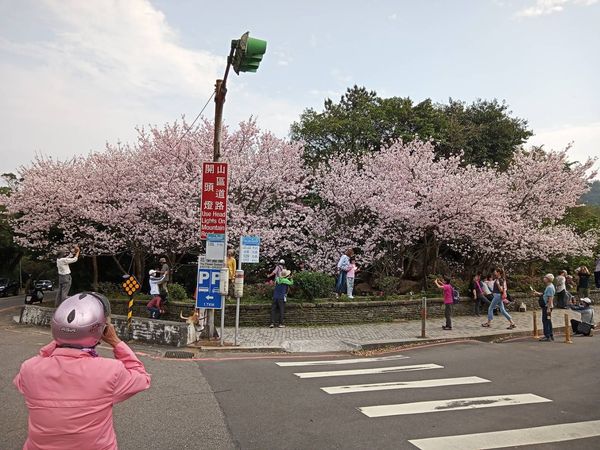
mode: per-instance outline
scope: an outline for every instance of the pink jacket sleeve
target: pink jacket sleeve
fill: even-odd
[[[137,393],[145,390],[150,387],[150,376],[146,371],[142,363],[126,343],[120,342],[114,349],[114,357],[122,363],[117,371],[113,393],[113,403],[118,403],[127,399]]]

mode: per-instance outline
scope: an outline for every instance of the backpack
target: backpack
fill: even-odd
[[[456,287],[452,286],[452,294],[453,304],[458,304],[460,301],[460,293],[458,289]]]

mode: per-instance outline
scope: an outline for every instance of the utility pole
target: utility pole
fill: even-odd
[[[231,66],[233,65],[235,71],[239,76],[239,72],[256,72],[266,50],[266,41],[254,38],[250,38],[247,31],[240,39],[231,41],[231,46],[223,79],[217,79],[215,87],[215,108],[214,131],[213,162],[219,162],[221,155],[221,145],[222,123],[224,104],[227,91],[227,80]],[[208,310],[206,331],[209,339],[218,337],[214,322],[215,312],[214,308]],[[223,259],[224,266],[227,266],[227,236],[226,234]],[[222,322],[225,309],[225,299],[223,299]]]

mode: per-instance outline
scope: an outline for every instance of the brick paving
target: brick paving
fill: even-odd
[[[421,320],[389,323],[330,326],[271,328],[248,327],[240,328],[238,344],[244,347],[269,347],[282,348],[287,351],[300,352],[344,351],[358,349],[362,345],[378,342],[409,342],[417,340],[421,333]],[[507,329],[508,323],[504,317],[495,315],[490,328],[485,328],[480,325],[487,319],[482,315],[481,317],[471,316],[458,316],[453,319],[453,330],[449,331],[442,330],[443,318],[428,319],[426,332],[428,340],[470,338],[506,334],[512,332]],[[533,331],[532,311],[522,313],[512,311],[511,315],[517,327],[514,332]],[[580,319],[580,314],[569,310],[555,310],[553,314],[553,324],[556,328],[564,326],[564,313],[568,314],[572,318]],[[234,328],[225,328],[225,338],[226,342],[233,342]],[[542,329],[540,312],[536,310],[536,318],[540,335]],[[600,307],[596,307],[597,314],[600,314]]]

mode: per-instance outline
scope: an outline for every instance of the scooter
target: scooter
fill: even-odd
[[[26,292],[25,300],[25,304],[32,304],[36,302],[42,303],[44,298],[44,291],[41,289],[35,287],[34,283],[33,282],[33,287],[28,289]]]

